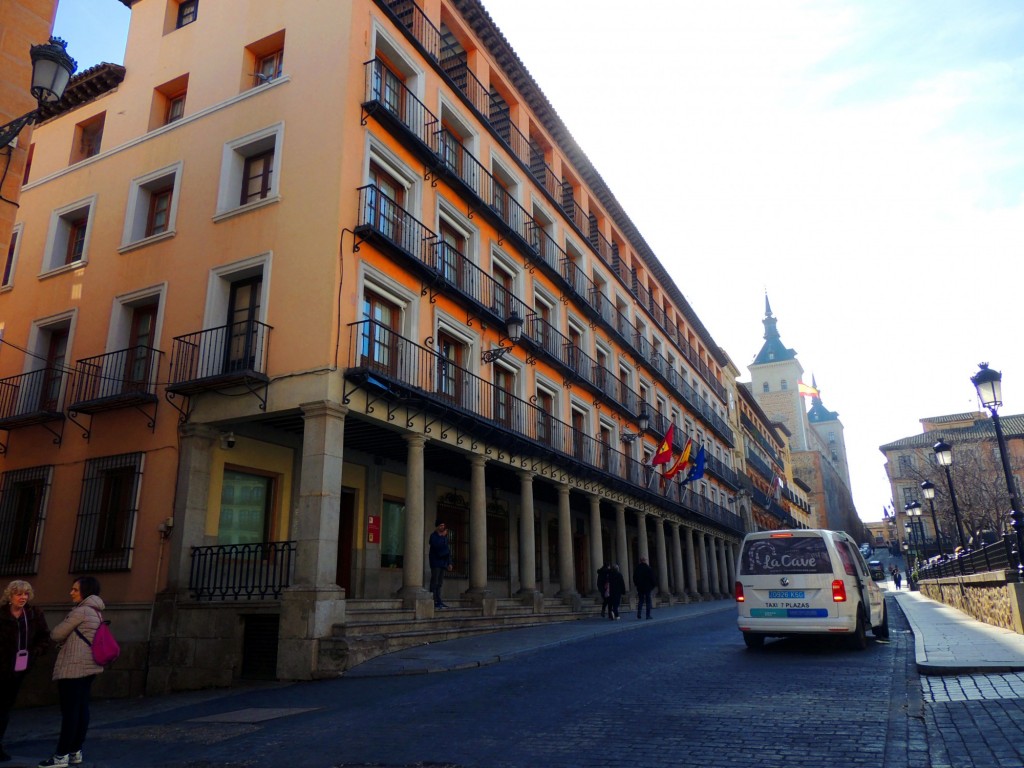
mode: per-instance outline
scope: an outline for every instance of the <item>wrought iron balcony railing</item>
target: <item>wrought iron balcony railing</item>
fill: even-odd
[[[272,327],[256,320],[247,320],[175,337],[172,346],[168,392],[186,394],[232,386],[252,380],[266,382],[270,332]]]
[[[244,544],[233,544],[193,547],[191,553],[191,565],[189,581],[189,590],[195,600],[244,600],[279,598],[282,592],[291,585],[296,549],[296,541],[281,541]]]
[[[364,111],[384,120],[389,120],[401,126],[419,142],[428,152],[436,154],[437,150],[436,137],[440,121],[407,87],[404,82],[379,59],[373,59],[364,64],[365,87],[363,107]]]
[[[346,377],[375,396],[413,403],[419,408],[437,413],[471,433],[475,430],[494,444],[528,455],[539,455],[560,460],[585,474],[595,473],[609,481],[625,482],[636,492],[655,493],[669,504],[681,504],[686,510],[698,512],[729,528],[742,531],[742,523],[736,515],[705,500],[673,481],[660,487],[659,474],[644,463],[555,417],[547,410],[520,398],[463,368],[434,350],[414,343],[374,320],[350,324],[352,359]]]
[[[47,367],[0,380],[0,429],[6,430],[64,419],[62,404],[69,373],[63,368]]]
[[[72,389],[70,410],[79,413],[93,413],[157,400],[156,381],[162,352],[147,346],[140,345],[97,356],[81,359],[77,362]]]

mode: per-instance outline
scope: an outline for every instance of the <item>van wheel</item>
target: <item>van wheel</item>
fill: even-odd
[[[867,649],[868,643],[866,632],[866,625],[863,614],[863,610],[859,608],[856,627],[854,633],[849,638],[849,644],[852,649],[862,651]]]
[[[763,648],[765,640],[764,635],[744,631],[743,636],[745,644],[748,649],[754,650]]]
[[[887,606],[883,605],[883,610],[882,619],[880,625],[872,628],[873,637],[885,639],[889,637],[889,630],[887,612]]]

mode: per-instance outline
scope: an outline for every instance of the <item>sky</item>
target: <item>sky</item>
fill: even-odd
[[[879,446],[921,431],[920,418],[980,410],[970,378],[983,360],[1004,373],[1002,414],[1024,413],[1024,373],[1017,293],[1024,226],[1024,5],[1016,0],[771,0],[631,0],[625,14],[621,0],[483,0],[485,6],[580,146],[710,332],[749,380],[748,367],[761,346],[766,293],[784,344],[796,350],[808,383],[815,377],[825,406],[837,412],[844,427],[854,500],[862,521],[878,520],[892,499]],[[82,69],[102,61],[122,63],[129,13],[118,1],[104,0],[105,17],[95,16],[100,0],[60,0],[54,28]]]

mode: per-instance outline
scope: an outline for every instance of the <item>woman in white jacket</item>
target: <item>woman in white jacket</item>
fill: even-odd
[[[51,638],[61,645],[54,668],[53,679],[57,682],[62,719],[61,730],[56,752],[53,756],[39,763],[39,768],[48,768],[82,764],[82,749],[89,723],[89,710],[92,681],[104,669],[93,661],[90,644],[102,620],[101,612],[106,607],[99,595],[101,586],[96,578],[83,575],[72,584],[70,595],[76,605],[51,632]]]

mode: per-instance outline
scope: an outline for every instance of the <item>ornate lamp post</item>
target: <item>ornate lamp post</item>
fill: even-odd
[[[942,544],[940,530],[938,524],[934,505],[935,487],[931,482],[925,480],[920,485],[924,498],[929,501],[935,536],[939,555],[943,557],[945,556],[944,550]]]
[[[913,543],[915,555],[915,559],[919,561],[922,559],[921,553],[923,534],[919,539],[916,522],[922,511],[920,503],[915,500],[905,504],[905,512],[908,517],[908,525],[910,532],[910,536]]]
[[[1024,582],[1024,515],[1021,511],[1016,487],[997,410],[1002,405],[1001,392],[1001,373],[990,369],[987,363],[979,363],[979,370],[971,379],[977,390],[978,396],[983,406],[989,410],[994,423],[999,450],[1011,505],[1011,525],[1016,535],[1018,582]]]
[[[938,463],[945,471],[949,493],[954,514],[959,542],[962,550],[966,550],[966,546],[963,533],[959,510],[951,476],[950,467],[952,464],[952,450],[950,445],[941,440],[932,446]]]
[[[38,102],[37,108],[0,127],[0,147],[12,142],[26,126],[35,122],[43,105],[59,101],[62,96],[71,76],[77,68],[77,64],[66,52],[66,42],[59,38],[53,37],[48,43],[29,47],[32,64],[32,75],[31,92]]]

